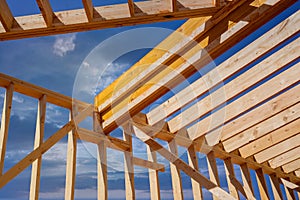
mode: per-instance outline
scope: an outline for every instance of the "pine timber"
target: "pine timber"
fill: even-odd
[[[49,1],[50,0],[37,0],[37,3],[41,12],[47,27],[51,27],[53,23],[54,15],[51,5]]]
[[[158,171],[150,168],[148,169],[149,175],[149,180],[150,190],[150,194],[151,200],[160,200],[160,186],[159,182]],[[153,150],[147,145],[147,156],[149,161],[152,162],[156,163],[157,161],[157,156],[155,151],[151,151]]]

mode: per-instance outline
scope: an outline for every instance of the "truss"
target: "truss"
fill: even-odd
[[[172,34],[109,86],[96,96],[94,105],[87,104],[5,75],[0,74],[0,86],[6,88],[5,102],[3,108],[0,137],[0,188],[32,164],[32,172],[30,194],[30,199],[37,199],[39,194],[39,176],[43,154],[62,138],[68,134],[68,148],[66,176],[65,199],[74,199],[77,139],[97,144],[98,148],[98,199],[108,199],[107,147],[124,153],[126,199],[135,199],[134,176],[134,164],[149,169],[149,175],[151,199],[160,199],[159,173],[165,172],[164,165],[157,162],[157,153],[169,161],[174,200],[184,199],[180,171],[186,173],[191,179],[194,199],[203,199],[202,191],[203,187],[212,193],[214,199],[239,199],[242,195],[247,199],[254,199],[258,198],[254,191],[250,170],[254,170],[260,199],[270,199],[270,190],[275,199],[295,199],[300,193],[300,95],[299,36],[300,16],[298,11],[212,69],[172,97],[147,113],[141,113],[145,108],[182,82],[182,77],[189,77],[209,63],[211,58],[215,59],[277,15],[297,1],[279,0],[266,1],[252,0],[243,0],[224,3],[216,2],[213,8],[204,8],[193,1],[168,1],[169,10],[162,15],[147,13],[142,5],[154,5],[152,1],[136,2],[129,1],[125,6],[129,16],[123,17],[125,26],[142,17],[146,17],[150,20],[159,21],[172,13],[172,18],[180,18],[181,14],[186,12],[186,17],[202,16],[187,20],[177,31],[189,36],[177,42],[176,33]],[[17,92],[34,98],[39,99],[34,150],[17,164],[3,174],[3,169],[13,92]],[[71,114],[70,121],[43,143],[43,136],[46,102],[69,109]],[[38,1],[46,27],[36,30],[44,30],[46,35],[72,31],[76,25],[61,25],[62,29],[52,27],[59,14],[53,12],[48,1]],[[13,28],[17,18],[9,18],[7,13],[1,12],[1,21],[5,29],[0,35],[4,40],[43,35],[32,29],[27,32]],[[99,25],[110,20],[97,20],[97,12],[103,18],[105,8],[95,8],[90,1],[83,1],[87,22],[82,23],[80,30],[87,30],[94,24],[96,28],[106,28],[110,25]],[[131,140],[134,135],[147,145],[148,161],[133,156],[134,147]],[[220,180],[216,160],[223,159],[229,192],[220,186]],[[209,174],[209,179],[199,171],[197,152],[205,153]],[[88,116],[92,116],[94,120],[94,130],[88,130],[75,126]],[[120,125],[123,130],[123,140],[113,137],[109,134]],[[178,155],[178,146],[186,148],[189,162],[184,162]],[[242,181],[237,180],[233,165],[237,165],[241,173]],[[161,145],[157,139],[167,142],[168,149]],[[270,180],[272,191],[267,188],[266,177]],[[169,51],[161,51],[161,48],[167,45]],[[5,1],[1,1],[1,7],[6,6]],[[281,184],[285,189],[285,195],[281,190]],[[191,11],[186,11],[187,6],[191,6]],[[14,20],[10,25],[6,19]],[[209,95],[199,99],[210,91]],[[222,82],[227,83],[217,88]]]

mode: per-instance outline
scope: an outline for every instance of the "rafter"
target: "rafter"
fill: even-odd
[[[54,14],[50,3],[49,0],[36,0],[43,17],[45,22],[47,26],[47,27],[51,27],[53,23]]]
[[[0,20],[4,28],[7,32],[9,32],[13,26],[14,20],[15,20],[13,15],[12,14],[12,13],[6,1],[7,0],[0,0]]]

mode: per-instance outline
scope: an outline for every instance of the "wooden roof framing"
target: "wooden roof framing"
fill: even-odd
[[[6,88],[6,93],[3,108],[0,136],[0,189],[32,163],[30,199],[38,199],[41,156],[63,137],[68,134],[68,152],[66,174],[65,199],[74,199],[77,140],[82,140],[96,144],[98,148],[98,199],[108,199],[107,147],[124,153],[126,199],[135,199],[134,174],[134,165],[149,168],[151,199],[156,200],[160,199],[159,172],[165,172],[164,165],[157,162],[157,153],[169,161],[174,200],[184,199],[181,172],[186,173],[191,180],[194,199],[203,199],[202,186],[211,192],[214,199],[239,199],[241,195],[248,199],[256,199],[250,169],[256,176],[256,182],[261,200],[270,198],[266,178],[270,179],[271,190],[275,198],[296,199],[294,195],[300,195],[300,81],[299,51],[300,43],[299,35],[300,17],[298,10],[253,41],[167,100],[145,114],[141,111],[225,52],[297,1],[295,0],[262,0],[217,1],[209,2],[186,0],[152,1],[136,2],[129,0],[127,4],[120,4],[98,7],[94,6],[92,0],[83,0],[83,9],[57,12],[53,10],[48,0],[36,0],[42,14],[30,16],[14,17],[5,0],[0,0],[0,18],[2,25],[0,29],[0,40],[6,40],[81,31],[191,17],[178,29],[99,94],[95,98],[95,104],[91,105],[5,75],[0,74],[0,86]],[[36,136],[33,151],[8,171],[3,172],[12,98],[14,91],[39,100],[36,127]],[[71,110],[69,122],[43,143],[43,136],[46,102]],[[147,160],[133,157],[132,136],[137,137],[147,145]],[[221,187],[216,159],[223,159],[228,191]],[[205,154],[209,177],[204,176],[199,170],[198,152]],[[88,116],[93,116],[94,130],[88,130],[76,126]],[[109,134],[120,125],[123,129],[123,139],[113,137]],[[188,162],[184,162],[178,155],[178,145],[187,150]],[[238,179],[233,165],[238,165],[241,175],[242,183]],[[160,144],[156,139],[167,142],[169,150]],[[285,189],[285,194],[281,190],[281,184]]]

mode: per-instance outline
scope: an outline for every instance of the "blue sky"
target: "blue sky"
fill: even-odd
[[[98,92],[150,50],[150,47],[155,45],[184,22],[184,20],[177,21],[94,31],[11,41],[0,42],[0,72],[63,94],[80,98],[87,101],[91,101],[94,94]],[[37,100],[15,93],[14,97],[5,164],[5,171],[11,167],[31,151],[33,147]],[[41,187],[41,199],[63,199],[64,194],[66,147],[66,137],[43,156]],[[96,171],[95,146],[79,142],[78,147],[76,186],[76,199],[96,199]],[[122,46],[139,38],[144,48],[129,52],[115,59],[101,78],[102,83],[96,87],[85,82],[81,82],[84,75],[88,75],[85,70],[86,61],[104,61],[113,52],[122,49]],[[117,162],[123,157],[120,152],[109,150],[109,187],[109,199],[124,199],[124,181],[122,169],[122,162]],[[28,195],[30,179],[30,166],[16,178],[0,190],[0,200],[17,199],[28,199]],[[67,110],[48,104],[45,133],[46,139],[68,121],[68,114]],[[282,20],[299,7],[299,1],[294,7],[283,14],[216,60],[216,63],[220,63],[228,56],[235,52]],[[22,5],[17,0],[7,0],[12,9],[12,13],[16,16],[27,14],[38,13],[38,7],[33,0],[25,0]],[[138,199],[149,199],[149,190],[148,175],[145,170],[137,167],[137,175],[135,179]],[[172,199],[171,180],[168,167],[166,173],[160,173],[160,180],[163,199]],[[71,9],[82,7],[80,0],[68,0],[64,1],[52,0],[51,2],[54,10]],[[111,48],[103,48],[102,44],[112,45],[110,38],[125,35],[136,28],[140,28],[134,37],[117,46],[108,46]],[[192,199],[191,184],[189,178],[182,172],[183,180],[184,196],[188,199]],[[145,146],[137,140],[133,141],[139,151],[134,152],[136,156],[145,158]],[[226,185],[223,162],[218,159],[218,164],[222,186]],[[203,157],[199,153],[200,171],[208,176],[206,164]],[[122,1],[100,0],[94,2],[96,6],[114,3]],[[4,90],[0,88],[0,107],[3,103]],[[183,160],[187,160],[184,149],[180,149]],[[120,136],[120,130],[117,130],[114,135]],[[206,197],[210,199],[211,195],[205,192]],[[160,156],[160,162],[165,162]],[[151,30],[148,34],[144,30]],[[84,93],[79,93],[85,88]],[[170,94],[165,96],[166,99]]]

